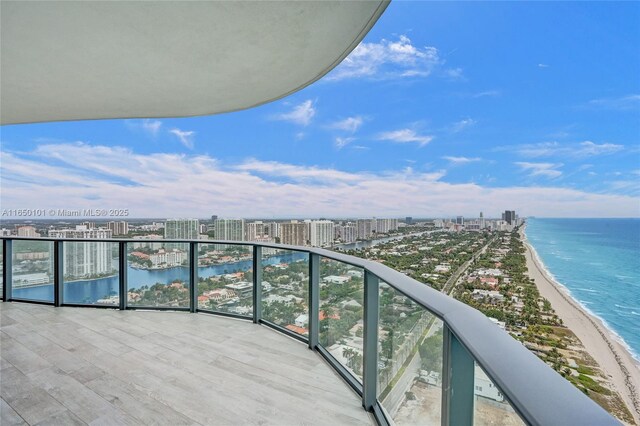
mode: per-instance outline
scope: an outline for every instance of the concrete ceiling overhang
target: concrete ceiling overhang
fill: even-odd
[[[341,62],[358,44],[385,10],[388,1],[38,1],[4,1],[0,2],[0,121],[4,124],[91,119],[175,117],[215,114],[248,108],[278,99],[301,89],[320,78]]]

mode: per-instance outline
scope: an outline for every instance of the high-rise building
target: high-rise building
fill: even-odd
[[[109,274],[114,272],[112,260],[112,249],[113,243],[103,242],[68,242],[64,244],[63,256],[64,254],[64,276],[72,278],[83,278]],[[112,238],[113,233],[111,229],[101,228],[89,228],[85,225],[80,225],[73,229],[48,230],[48,236],[52,238],[104,239],[108,239]]]
[[[351,243],[357,241],[357,229],[354,223],[348,222],[347,224],[341,225],[337,225],[334,229],[336,238],[340,239],[344,243]]]
[[[398,228],[398,219],[376,219],[376,234],[382,234],[397,230]]]
[[[280,235],[281,243],[285,244],[294,245],[306,245],[309,239],[308,230],[308,224],[306,223],[296,221],[292,221],[289,223],[280,223]]]
[[[485,220],[483,214],[483,212],[480,212],[479,221],[480,230],[481,229],[485,229]]]
[[[125,221],[112,221],[107,223],[107,228],[111,230],[113,235],[127,235],[129,231],[129,227],[127,222]]]
[[[367,239],[371,238],[373,229],[372,224],[372,219],[359,219],[356,221],[357,233],[357,239]]]
[[[256,241],[261,238],[265,237],[265,224],[261,221],[254,221],[256,222],[246,223],[245,228],[245,241]]]
[[[199,239],[199,223],[198,219],[169,219],[165,221],[164,232],[165,239]]]
[[[409,225],[411,225],[413,222],[413,218],[411,217],[406,217],[405,219],[405,223]]]
[[[17,229],[17,235],[20,237],[40,237],[40,234],[36,232],[36,228],[32,226],[19,226]]]
[[[311,221],[309,227],[310,225],[310,245],[317,247],[323,247],[332,246],[334,239],[334,222],[327,220],[319,220],[317,221]]]
[[[267,235],[271,238],[279,238],[280,236],[280,223],[276,222],[269,222],[265,224],[265,229],[266,235]]]
[[[244,219],[216,219],[214,223],[215,227],[215,240],[234,241],[244,241],[245,233],[244,234],[245,223]]]
[[[216,215],[212,215],[211,217],[211,221],[214,222],[218,219],[218,216]]]
[[[506,210],[503,215],[503,220],[504,220],[510,225],[516,225],[516,215],[515,211],[512,211]]]
[[[464,225],[464,217],[462,216],[457,216],[456,219],[456,225]]]

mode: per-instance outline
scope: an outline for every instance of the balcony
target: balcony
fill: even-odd
[[[381,264],[322,249],[272,244],[200,240],[39,239],[3,237],[2,297],[2,323],[2,421],[103,423],[238,424],[254,423],[295,424],[354,424],[358,423],[470,425],[475,424],[619,424],[611,416],[479,312]]]

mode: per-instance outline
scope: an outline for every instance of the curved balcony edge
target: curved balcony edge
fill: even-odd
[[[481,312],[401,273],[380,263],[321,248],[240,241],[216,240],[187,240],[79,239],[8,237],[1,237],[3,244],[3,301],[14,300],[6,297],[7,282],[11,287],[11,245],[13,241],[88,242],[130,243],[135,242],[156,243],[188,243],[234,245],[285,250],[312,254],[360,268],[409,298],[443,321],[444,326],[460,343],[499,388],[522,420],[531,425],[574,424],[589,425],[619,425],[619,421],[567,381],[506,332],[497,327]],[[374,407],[362,404],[372,412],[379,423],[392,423],[385,417],[381,402],[377,400]],[[443,386],[443,407],[448,407],[449,399],[456,398],[446,382]],[[62,269],[58,252],[54,250],[56,270]],[[377,354],[367,356],[365,346],[365,362],[377,361]],[[54,274],[54,286],[59,286],[61,275],[59,271]],[[366,393],[367,377],[365,372],[364,385],[358,393]],[[443,412],[442,424],[449,424],[447,413]],[[313,288],[313,274],[309,275],[309,287]],[[254,322],[265,323],[261,319],[256,320],[254,304]],[[446,367],[447,349],[443,348]],[[333,368],[339,370],[338,366],[329,361]],[[198,264],[190,261],[190,269]],[[345,377],[346,381],[353,386],[353,381]],[[272,327],[279,331],[283,331],[281,327]],[[311,349],[318,349],[310,342]],[[344,371],[337,371],[344,377]],[[365,335],[367,325],[365,320]]]

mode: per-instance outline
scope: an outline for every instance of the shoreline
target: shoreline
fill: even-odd
[[[574,333],[582,343],[585,349],[593,358],[616,391],[620,394],[631,413],[636,423],[640,424],[640,364],[618,338],[614,331],[610,330],[599,317],[591,314],[576,301],[565,288],[550,276],[534,248],[528,241],[523,228],[520,232],[520,237],[526,249],[525,256],[529,277],[533,279],[542,297],[547,299],[564,325]]]

